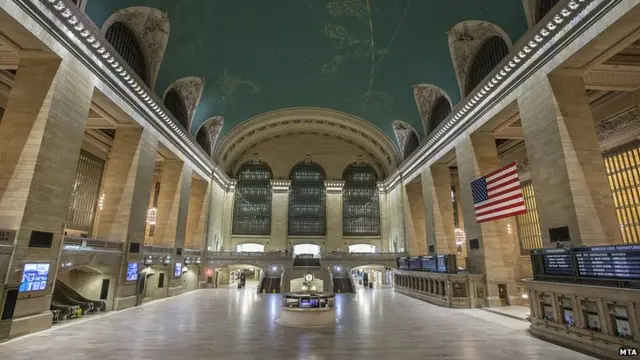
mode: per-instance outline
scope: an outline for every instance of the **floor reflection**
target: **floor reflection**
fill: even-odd
[[[0,360],[27,360],[44,358],[48,360],[75,359],[211,359],[216,358],[231,359],[387,359],[391,358],[476,359],[589,359],[583,355],[533,338],[524,333],[525,326],[518,330],[501,325],[500,320],[490,322],[456,310],[437,307],[395,293],[390,289],[374,289],[358,288],[356,294],[337,294],[336,300],[337,325],[328,328],[312,329],[287,328],[278,324],[281,300],[279,294],[257,294],[256,288],[248,287],[243,289],[229,288],[199,291],[106,316],[95,320],[50,330],[0,345]]]

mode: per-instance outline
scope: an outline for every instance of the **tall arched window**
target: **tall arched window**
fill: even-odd
[[[271,231],[271,216],[272,196],[271,185],[272,173],[270,168],[265,164],[257,160],[254,160],[242,166],[239,170],[237,176],[237,181],[235,193],[233,225],[232,232],[235,235],[269,235]]]
[[[467,85],[465,95],[468,95],[486,76],[490,74],[503,58],[508,54],[509,50],[507,45],[503,39],[497,36],[493,36],[486,41],[479,50],[474,59],[467,75]]]
[[[404,149],[404,159],[408,158],[419,146],[420,145],[418,136],[414,130],[413,130],[409,133]]]
[[[171,89],[166,93],[164,100],[164,104],[167,108],[186,130],[188,130],[188,112],[185,104],[183,100],[181,95],[175,89]]]
[[[134,34],[127,26],[120,22],[115,22],[107,29],[105,36],[106,39],[125,61],[147,85],[149,84],[148,80],[146,64],[142,50]]]
[[[324,181],[326,177],[324,171],[319,165],[308,160],[295,166],[292,171],[290,176],[291,180],[291,187],[289,201],[289,210],[288,235],[325,235],[326,231],[325,198],[325,188]]]
[[[559,0],[538,0],[536,11],[536,21],[539,21],[545,16],[558,4]]]
[[[430,121],[430,126],[429,133],[436,129],[446,118],[451,112],[451,106],[448,100],[445,96],[440,96],[434,104],[431,112]]]
[[[209,156],[211,153],[211,147],[209,137],[204,127],[201,127],[196,135],[196,141]]]
[[[343,173],[343,179],[345,183],[343,191],[343,236],[380,236],[380,216],[379,195],[377,183],[377,176],[375,170],[367,164],[361,163],[356,163],[346,168]]]

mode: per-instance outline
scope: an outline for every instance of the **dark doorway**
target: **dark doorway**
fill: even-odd
[[[107,300],[108,296],[109,287],[110,283],[110,279],[103,279],[102,283],[100,296],[100,300]]]
[[[505,284],[498,284],[498,288],[499,296],[501,303],[502,306],[509,306],[509,301],[508,296],[507,285]]]
[[[14,289],[7,291],[4,306],[0,320],[8,320],[13,318],[15,308],[17,300],[18,294],[18,289]]]
[[[162,288],[164,287],[164,283],[165,275],[164,273],[160,273],[159,276],[158,284],[158,288]]]

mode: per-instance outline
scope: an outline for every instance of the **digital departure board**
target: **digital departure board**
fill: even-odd
[[[420,257],[410,257],[408,261],[409,263],[409,270],[421,270],[421,264]]]
[[[574,276],[573,260],[571,251],[565,249],[549,249],[544,251],[543,260],[544,274],[550,276]]]
[[[427,256],[422,256],[421,259],[421,263],[422,269],[423,271],[432,272],[436,272],[438,271],[437,260],[435,256],[429,255]]]
[[[447,273],[448,271],[448,260],[446,256],[444,255],[438,255],[437,258],[437,271],[443,273]]]
[[[579,276],[584,277],[613,278],[630,279],[640,279],[640,245],[621,245],[619,246],[609,246],[597,247],[575,248],[574,250]]]

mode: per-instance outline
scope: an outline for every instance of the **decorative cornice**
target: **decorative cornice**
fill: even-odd
[[[211,176],[214,166],[212,160],[196,145],[195,140],[173,117],[155,93],[149,89],[146,85],[104,38],[99,30],[76,7],[67,0],[13,0],[16,4],[36,21],[62,45],[78,58],[100,79],[126,102],[151,126],[167,139],[204,173]]]
[[[271,184],[272,192],[275,193],[285,193],[289,191],[291,183],[291,180],[271,180]]]
[[[640,124],[640,113],[637,107],[633,108],[609,118],[601,121],[596,125],[596,129],[598,140],[601,142],[620,134],[624,135],[629,130],[635,128],[637,129]]]
[[[345,181],[326,181],[324,182],[327,193],[342,193],[343,188],[345,183]]]
[[[453,139],[462,134],[516,88],[527,80],[536,72],[610,10],[623,0],[564,0],[564,6],[557,6],[555,15],[549,15],[550,21],[546,23],[540,23],[523,37],[512,49],[510,53],[474,91],[456,106],[450,115],[427,138],[420,148],[401,164],[399,168],[403,178],[412,178],[419,169],[430,161],[433,156],[453,145]],[[386,181],[388,189],[392,189],[398,182],[389,177]]]

